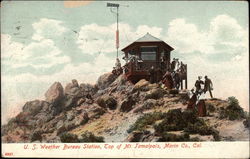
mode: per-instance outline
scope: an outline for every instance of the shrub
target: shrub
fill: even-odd
[[[210,112],[214,112],[216,110],[214,106],[215,105],[213,105],[210,103],[208,103],[207,106],[207,110]]]
[[[155,123],[155,121],[163,119],[166,114],[167,113],[158,112],[154,112],[152,113],[148,113],[144,115],[138,119],[137,120],[127,131],[129,133],[136,130],[141,131],[148,125],[151,125]]]
[[[226,109],[222,109],[221,108],[219,117],[220,119],[227,118],[230,120],[235,120],[244,118],[245,116],[243,109],[240,106],[238,100],[234,97],[230,97],[227,99],[228,103],[228,107],[227,105]]]
[[[77,135],[66,132],[65,132],[61,134],[60,137],[61,142],[66,143],[78,143],[79,141]]]
[[[188,133],[186,133],[179,135],[174,134],[165,132],[161,135],[163,136],[159,139],[160,142],[173,141],[171,142],[186,141],[190,141],[190,137]]]
[[[42,135],[41,131],[35,131],[31,136],[31,142],[36,141],[37,141],[37,140],[41,142],[42,140]]]
[[[79,142],[83,142],[87,143],[92,142],[104,142],[104,138],[101,136],[95,136],[92,132],[86,131],[81,135],[81,140],[80,138]]]
[[[181,112],[181,109],[175,109],[168,111],[168,112],[164,118],[164,120],[160,123],[154,126],[156,132],[161,133],[165,132],[166,131],[176,131],[183,130],[186,126],[187,128],[188,123],[194,123],[199,122],[198,116],[197,115],[194,111],[188,110]]]

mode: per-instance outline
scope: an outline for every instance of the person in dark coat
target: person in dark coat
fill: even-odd
[[[156,82],[155,81],[156,76],[155,78],[156,74],[154,66],[151,66],[150,71],[149,69],[150,78],[150,82],[151,84]]]
[[[211,99],[212,98],[213,98],[212,92],[211,92],[213,88],[213,84],[211,80],[212,79],[209,79],[206,75],[205,77],[205,81],[204,88],[204,92],[205,94],[208,90],[210,94]]]
[[[201,76],[198,76],[198,80],[196,80],[195,85],[196,89],[196,93],[201,94],[202,90],[201,88],[201,84],[205,84],[204,83],[201,79]]]
[[[179,89],[181,80],[180,77],[180,75],[177,71],[174,75],[173,80],[174,78],[174,83],[176,84],[174,84],[176,89]]]

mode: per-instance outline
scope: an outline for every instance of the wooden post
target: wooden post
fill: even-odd
[[[186,77],[185,82],[185,89],[187,89],[187,63],[185,68],[186,72],[186,76],[185,79]]]
[[[181,79],[181,90],[183,90],[183,79]]]

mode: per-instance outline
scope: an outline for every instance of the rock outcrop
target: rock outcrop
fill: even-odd
[[[50,87],[46,93],[45,92],[46,101],[53,104],[56,104],[61,101],[64,96],[64,91],[62,86],[60,82],[56,82],[51,86]]]
[[[138,81],[135,85],[126,80],[126,75],[115,76],[111,73],[107,73],[99,77],[97,83],[93,85],[85,83],[78,84],[78,81],[74,79],[63,88],[60,82],[55,82],[48,90],[45,94],[46,100],[35,100],[25,103],[21,112],[10,120],[7,124],[2,126],[2,141],[7,143],[30,142],[61,142],[98,141],[113,142],[155,142],[178,141],[216,141],[220,140],[225,141],[232,140],[243,141],[249,139],[249,117],[245,117],[244,112],[234,97],[227,100],[213,99],[205,99],[204,104],[207,110],[204,117],[197,117],[198,113],[194,110],[187,110],[187,105],[189,98],[186,90],[166,90],[162,88],[160,84],[151,84],[145,80]],[[96,134],[98,140],[88,139],[91,137],[95,137]],[[79,139],[84,136],[84,140]]]

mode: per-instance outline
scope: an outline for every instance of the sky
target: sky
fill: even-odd
[[[2,122],[4,123],[19,112],[26,101],[37,99],[43,100],[45,91],[56,81],[61,82],[63,87],[73,79],[77,79],[79,83],[95,83],[100,75],[111,71],[115,63],[116,50],[115,43],[116,17],[105,4],[110,1],[14,1],[2,1],[1,6],[1,111]],[[188,89],[193,88],[197,77],[207,75],[212,81],[214,85],[213,93],[216,98],[226,99],[230,96],[234,96],[240,101],[240,105],[249,112],[249,49],[248,45],[249,41],[248,3],[243,1],[159,1],[115,1],[122,5],[119,9],[120,46],[119,51],[119,58],[124,56],[120,50],[148,32],[154,36],[163,40],[175,49],[171,54],[171,58],[178,58],[188,65]]]

